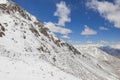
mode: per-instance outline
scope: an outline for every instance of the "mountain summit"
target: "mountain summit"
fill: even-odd
[[[5,0],[1,0],[0,3],[0,66],[0,79],[3,80],[54,80],[119,80],[119,76],[117,74],[116,70],[112,69],[116,67],[111,65],[110,61],[106,60],[110,58],[114,60],[110,60],[112,61],[119,61],[119,60],[108,55],[104,55],[104,59],[99,59],[99,62],[97,58],[92,59],[92,56],[88,55],[86,56],[83,54],[78,50],[71,45],[56,37],[53,33],[48,30],[50,29],[45,28],[39,20],[20,7],[15,3],[11,1]],[[99,55],[103,55],[100,52]]]
[[[0,0],[0,4],[8,4],[6,3],[10,0]]]

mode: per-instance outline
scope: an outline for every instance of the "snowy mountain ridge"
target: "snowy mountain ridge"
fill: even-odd
[[[0,79],[5,80],[28,80],[26,79],[33,80],[118,80],[120,79],[116,69],[120,66],[113,66],[112,62],[119,63],[119,60],[113,57],[108,55],[104,55],[100,53],[95,55],[100,55],[100,59],[94,58],[92,58],[91,54],[85,55],[84,52],[80,51],[71,45],[58,38],[51,32],[46,28],[45,28],[39,20],[20,7],[15,3],[11,1],[9,1],[5,4],[0,4],[0,58],[0,66],[1,64],[0,68]],[[103,55],[106,59],[102,59]]]
[[[104,46],[105,45],[100,45],[96,44],[98,45],[94,44],[88,44],[86,45],[75,45],[75,47],[82,53],[80,54],[84,54],[84,57],[88,58],[90,63],[91,62],[93,63],[91,64],[96,64],[101,68],[107,70],[108,72],[111,71],[113,69],[115,69],[111,72],[109,73],[111,73],[115,71],[118,73],[116,73],[119,77],[120,73],[120,64],[119,66],[120,60],[115,57],[111,55],[110,55],[99,48]],[[110,71],[110,66],[111,66],[111,70]]]
[[[9,0],[0,0],[0,4],[6,4],[8,1]]]

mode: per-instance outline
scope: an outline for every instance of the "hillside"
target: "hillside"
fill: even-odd
[[[106,54],[104,57],[103,53],[99,53],[95,54],[98,55],[97,58],[91,58],[94,56],[83,54],[84,52],[80,51],[71,45],[58,38],[57,37],[56,35],[49,31],[49,29],[45,28],[40,21],[25,10],[20,7],[15,3],[11,1],[9,1],[3,0],[0,4],[0,58],[0,66],[1,64],[0,68],[0,79],[3,80],[22,80],[20,79],[24,80],[28,79],[35,80],[79,80],[120,80],[117,69],[119,65],[114,66],[112,65],[120,63],[120,61],[119,60],[113,57]],[[93,52],[89,51],[93,54],[95,53]],[[2,2],[6,1],[5,3]]]

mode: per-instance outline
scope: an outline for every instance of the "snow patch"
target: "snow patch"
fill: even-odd
[[[9,0],[0,0],[0,4],[6,4],[8,1]]]

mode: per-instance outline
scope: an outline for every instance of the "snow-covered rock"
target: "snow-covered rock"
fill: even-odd
[[[8,1],[9,0],[0,0],[0,4],[6,4]]]

